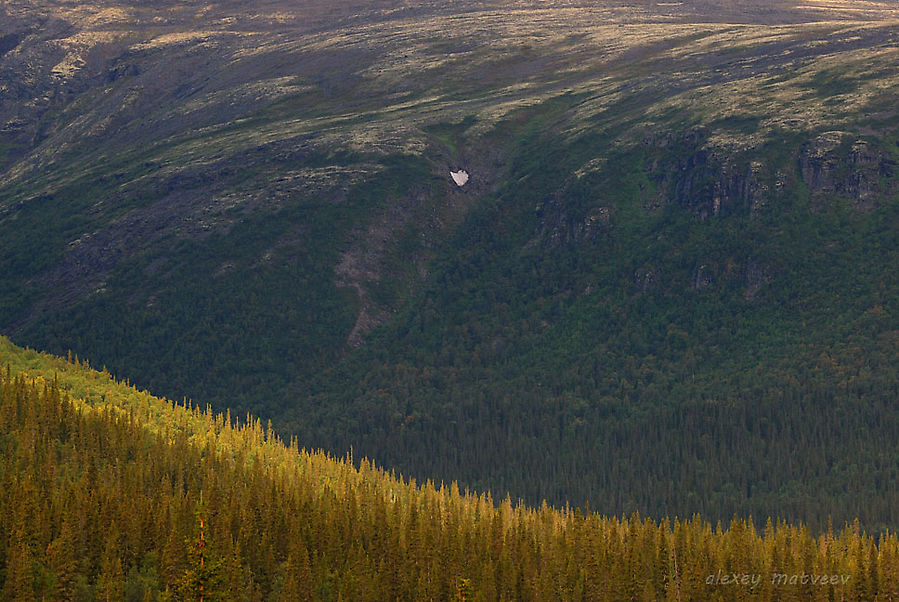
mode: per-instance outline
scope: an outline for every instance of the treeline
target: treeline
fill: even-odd
[[[608,518],[578,510],[529,507],[448,486],[404,481],[361,460],[358,464],[299,449],[296,441],[285,444],[253,418],[239,425],[228,417],[158,400],[84,367],[3,346],[4,360],[14,357],[0,379],[0,594],[4,600],[434,600],[678,600],[701,599],[819,600],[899,599],[899,540],[891,533],[872,538],[856,524],[816,533],[806,527],[768,520],[764,526],[736,518],[724,526],[693,519]]]

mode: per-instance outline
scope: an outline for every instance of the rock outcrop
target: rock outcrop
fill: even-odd
[[[860,209],[869,210],[877,206],[877,200],[898,189],[892,179],[896,166],[895,160],[883,149],[848,132],[831,131],[823,133],[804,145],[800,151],[799,164],[802,180],[812,195],[814,201],[821,204],[827,195],[839,195],[847,197]]]
[[[652,158],[646,167],[647,175],[655,184],[660,196],[656,206],[674,202],[702,219],[743,210],[758,211],[768,202],[770,186],[762,180],[764,165],[761,161],[730,158],[724,151],[708,146],[708,130],[699,127],[680,134],[668,133],[659,137],[647,137],[643,144],[653,149],[648,153]]]
[[[539,230],[533,242],[541,244],[546,248],[551,249],[559,248],[572,243],[591,241],[609,234],[611,227],[613,210],[601,200],[597,200],[596,205],[582,218],[572,216],[566,204],[564,194],[559,192],[550,199],[540,204],[535,208],[536,214],[540,221]]]

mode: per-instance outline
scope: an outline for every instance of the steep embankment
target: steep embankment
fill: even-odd
[[[82,365],[20,349],[0,338],[0,361],[7,366],[0,378],[0,587],[4,599],[127,600],[167,599],[172,600],[335,600],[438,599],[499,600],[741,599],[749,590],[761,600],[818,600],[823,596],[863,599],[895,596],[899,587],[899,542],[894,535],[874,540],[855,527],[816,536],[804,527],[769,523],[761,536],[752,525],[735,519],[725,530],[694,520],[607,519],[591,514],[493,503],[489,495],[461,494],[455,486],[414,485],[382,472],[363,460],[358,466],[283,444],[253,418],[238,428],[228,417],[174,405],[113,380]]]

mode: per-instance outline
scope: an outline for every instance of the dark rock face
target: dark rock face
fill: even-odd
[[[739,215],[754,217],[801,181],[811,194],[812,208],[841,197],[849,199],[858,211],[867,211],[884,202],[899,189],[895,181],[896,163],[888,149],[878,142],[871,142],[851,133],[836,131],[810,135],[808,141],[786,149],[789,160],[776,163],[762,147],[733,155],[715,146],[706,127],[698,127],[682,132],[669,131],[644,137],[645,157],[644,173],[655,189],[643,203],[644,212],[652,212],[663,206],[678,206],[700,220]],[[535,208],[538,225],[530,244],[550,250],[614,237],[615,204],[602,198],[601,184],[595,191],[597,199],[587,203],[587,208],[571,194],[573,175],[561,188]],[[690,279],[679,286],[669,281],[666,285],[698,291],[739,283],[746,300],[754,300],[775,277],[777,270],[752,258],[708,256],[697,262]],[[645,265],[633,272],[633,283],[637,291],[644,292],[662,285],[660,273],[656,266]]]
[[[670,133],[660,138],[649,138],[643,143],[657,149],[664,149],[666,156],[654,159],[646,168],[648,175],[655,183],[661,197],[660,203],[675,203],[702,219],[743,210],[757,211],[767,203],[768,187],[760,178],[764,165],[759,161],[737,161],[727,158],[719,150],[707,146],[708,133],[705,128],[694,128],[678,136]]]
[[[858,208],[865,210],[873,208],[877,199],[894,190],[897,186],[891,180],[896,168],[895,161],[883,150],[862,139],[852,140],[853,136],[848,132],[833,131],[822,134],[804,145],[800,152],[799,167],[803,181],[817,202],[827,195],[842,195],[850,198]]]
[[[611,227],[612,219],[612,209],[598,200],[595,207],[590,210],[583,218],[572,217],[566,205],[564,193],[558,192],[551,199],[539,205],[536,209],[537,216],[540,220],[539,231],[536,238],[545,248],[552,249],[559,248],[573,243],[594,241],[600,237],[608,235]]]
[[[646,139],[643,143],[664,152],[664,156],[655,158],[645,167],[649,177],[655,182],[660,195],[659,204],[674,203],[688,210],[701,219],[743,211],[756,213],[769,203],[773,192],[783,187],[783,181],[794,168],[770,165],[763,155],[733,158],[708,145],[705,129],[697,128],[679,135],[668,134],[663,137]],[[796,152],[798,159],[796,177],[801,179],[816,202],[821,203],[828,196],[838,195],[850,198],[859,210],[873,209],[878,199],[884,199],[897,190],[894,178],[897,163],[887,150],[847,132],[832,131],[823,133],[801,146]],[[779,167],[771,185],[768,173]]]
[[[800,168],[803,180],[810,190],[821,193],[836,192],[837,187],[836,183],[837,175],[841,163],[837,152],[845,135],[843,132],[828,132],[819,136],[805,145],[800,154]]]

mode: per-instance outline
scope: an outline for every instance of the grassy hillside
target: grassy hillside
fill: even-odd
[[[899,542],[893,534],[871,539],[856,525],[820,533],[770,520],[761,532],[750,522],[735,519],[725,528],[699,519],[606,518],[592,513],[494,502],[489,494],[462,493],[455,485],[417,484],[374,468],[366,459],[354,464],[284,444],[254,418],[237,425],[228,417],[160,400],[76,363],[24,350],[1,339],[0,359],[6,366],[0,382],[0,593],[7,600],[311,600],[420,600],[435,599],[500,600],[741,599],[750,594],[761,600],[888,599],[899,594]]]
[[[272,419],[275,430],[342,456],[349,448],[418,478],[440,478],[538,503],[543,499],[619,513],[781,516],[817,527],[858,518],[873,531],[896,527],[896,456],[882,442],[896,440],[897,227],[897,3],[830,2],[565,4],[486,2],[382,4],[286,3],[71,3],[10,0],[0,10],[0,330],[22,344],[61,354],[71,349],[120,376],[172,398],[190,397]],[[457,168],[472,174],[462,189],[448,175]]]

